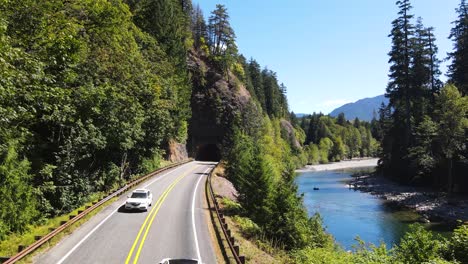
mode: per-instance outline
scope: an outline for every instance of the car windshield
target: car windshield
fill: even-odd
[[[136,192],[132,193],[131,199],[132,198],[146,198],[147,196],[147,194],[145,193]]]

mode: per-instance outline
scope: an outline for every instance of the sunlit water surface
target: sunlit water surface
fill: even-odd
[[[408,228],[409,223],[414,222],[419,216],[412,211],[391,208],[382,200],[368,193],[364,193],[350,189],[346,183],[353,178],[350,176],[357,173],[367,173],[372,172],[375,168],[361,168],[359,169],[354,169],[335,171],[309,172],[303,172],[299,174],[296,180],[300,193],[304,193],[304,203],[310,215],[319,212],[323,219],[327,231],[333,235],[336,241],[346,249],[352,249],[352,245],[357,245],[355,238],[358,236],[367,243],[379,244],[383,241],[389,246],[398,242]],[[314,190],[314,187],[319,188],[319,190]]]

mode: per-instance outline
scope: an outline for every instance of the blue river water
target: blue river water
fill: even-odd
[[[320,213],[327,231],[333,235],[336,241],[345,249],[352,249],[352,245],[357,245],[355,238],[358,236],[367,243],[372,243],[377,245],[384,241],[389,247],[398,242],[407,230],[409,223],[414,221],[418,216],[413,212],[405,210],[398,210],[390,208],[384,201],[370,194],[350,189],[346,183],[352,179],[351,175],[357,173],[366,173],[371,172],[374,168],[362,168],[357,169],[334,171],[310,172],[301,172],[296,179],[299,192],[304,194],[304,203],[310,215]],[[314,188],[319,188],[319,190],[314,190]]]

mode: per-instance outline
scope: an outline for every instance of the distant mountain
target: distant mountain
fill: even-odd
[[[372,98],[367,98],[359,100],[353,103],[349,103],[337,108],[330,113],[331,116],[335,117],[339,115],[340,113],[344,113],[347,120],[352,120],[356,118],[356,117],[361,120],[372,121],[374,110],[377,114],[379,109],[382,102],[388,105],[388,99],[384,95],[380,95]]]

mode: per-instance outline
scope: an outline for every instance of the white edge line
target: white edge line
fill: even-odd
[[[197,255],[199,263],[202,263],[202,261],[199,246],[196,229],[195,222],[195,202],[197,191],[198,186],[203,176],[199,178],[195,187],[192,200],[192,224],[195,241],[196,251],[197,249]],[[204,174],[211,169],[212,168],[208,168],[204,173]]]
[[[94,228],[83,238],[64,256],[56,263],[58,264],[62,264],[79,246],[86,240],[102,225],[113,215],[117,212],[120,207],[126,203],[122,203],[104,219]],[[164,174],[160,176],[143,187],[145,188],[169,174],[174,172],[186,166],[188,164],[186,164],[184,165]]]
[[[60,264],[64,262],[71,254],[72,253],[91,235],[103,224],[114,214],[118,211],[118,210],[124,203],[120,205],[113,211],[92,230],[79,242],[63,257],[56,263],[59,264]]]

